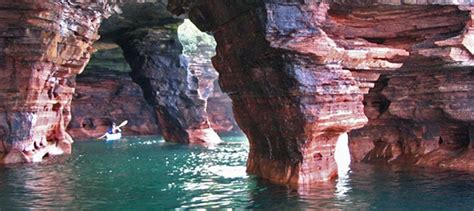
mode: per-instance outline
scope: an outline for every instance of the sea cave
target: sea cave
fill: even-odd
[[[261,209],[474,209],[474,184],[474,37],[473,33],[474,2],[437,0],[425,1],[399,0],[322,1],[240,0],[3,0],[0,4],[0,144],[0,209],[141,209],[234,208]],[[98,140],[114,124],[119,125],[121,137],[114,141]],[[423,195],[431,199],[416,199]]]

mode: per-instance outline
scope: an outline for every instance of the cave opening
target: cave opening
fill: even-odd
[[[368,8],[357,8],[341,11],[337,8],[328,12],[333,15],[335,22],[344,23],[337,33],[345,33],[352,39],[360,38],[364,45],[379,48],[392,48],[392,51],[398,50],[407,51],[402,55],[387,58],[386,62],[400,63],[398,67],[385,69],[375,68],[372,71],[376,77],[366,77],[370,74],[362,74],[358,71],[351,71],[354,75],[362,78],[361,83],[374,82],[364,95],[364,112],[369,122],[363,127],[349,132],[349,143],[354,161],[383,161],[387,163],[407,161],[413,165],[448,168],[460,170],[471,168],[453,164],[455,159],[459,163],[472,161],[468,147],[468,116],[465,110],[473,102],[463,99],[466,90],[452,87],[467,87],[470,82],[469,73],[462,64],[471,63],[472,57],[468,56],[470,47],[466,40],[471,39],[469,25],[471,18],[468,11],[455,6],[403,6],[396,8],[375,6],[371,9],[379,11],[378,18],[387,16],[382,27],[376,19],[372,19]],[[391,18],[389,14],[396,12],[403,8],[402,14],[409,25],[403,28],[387,27],[396,25],[399,20]],[[443,15],[448,20],[441,28],[432,21],[431,10]],[[357,25],[359,17],[366,20],[363,25]],[[416,19],[409,15],[412,13],[420,14]],[[417,31],[419,25],[423,25],[423,30]],[[450,52],[445,54],[436,51]]]
[[[142,90],[137,84],[133,82],[130,76],[131,69],[124,57],[122,49],[115,43],[102,39],[93,44],[97,51],[92,54],[90,61],[83,72],[76,77],[76,88],[71,105],[72,118],[67,130],[70,135],[76,139],[95,138],[103,135],[113,122],[119,123],[128,119],[128,126],[123,128],[126,135],[155,135],[159,134],[159,125],[153,108],[144,100]]]
[[[202,127],[206,130],[215,130],[219,135],[228,136],[239,136],[243,135],[233,116],[232,107],[232,100],[220,89],[217,72],[212,65],[211,57],[215,55],[216,42],[212,36],[200,31],[190,20],[168,19],[150,23],[145,20],[135,20],[131,27],[129,22],[123,23],[123,19],[132,19],[139,8],[150,6],[150,4],[139,4],[104,21],[99,30],[102,38],[93,45],[97,50],[92,56],[83,73],[77,76],[77,87],[72,104],[72,119],[67,131],[75,138],[97,137],[109,127],[111,122],[130,121],[124,129],[124,135],[164,135],[167,141],[188,142],[194,133],[191,128],[198,128]],[[213,139],[212,136],[206,135],[196,140],[207,142],[206,138]],[[145,10],[154,14],[161,10]],[[151,4],[155,7],[161,7],[156,4]]]
[[[304,209],[356,207],[362,209],[396,207],[404,210],[421,205],[425,208],[454,206],[452,202],[465,202],[460,209],[474,207],[469,197],[474,187],[460,173],[411,175],[391,164],[414,165],[472,172],[473,157],[473,90],[474,42],[472,4],[455,1],[418,1],[414,2],[380,1],[189,1],[185,0],[41,1],[4,0],[0,4],[2,31],[0,35],[2,78],[0,98],[4,104],[0,107],[0,163],[39,162],[45,156],[71,154],[64,163],[49,159],[54,165],[26,165],[19,168],[0,167],[1,188],[0,203],[11,207],[60,207],[125,208],[129,205],[160,206],[167,208],[226,208],[234,205],[248,209]],[[115,142],[75,143],[76,152],[71,153],[72,139],[64,129],[69,123],[69,133],[75,136],[97,137],[114,121],[130,120],[125,132],[143,135],[146,130],[162,134],[168,142],[197,143],[220,139],[216,132],[230,128],[223,106],[212,108],[212,102],[232,102],[238,123],[249,137],[249,148],[240,143],[224,143],[211,147],[166,143],[161,139]],[[182,27],[191,22],[183,17],[188,17],[202,29],[213,34],[219,44],[205,36],[182,38]],[[101,21],[113,12],[112,16],[100,28],[101,39],[94,45],[97,51],[83,74],[76,77],[89,60]],[[231,93],[231,100],[214,99],[217,77],[221,77],[222,90]],[[351,161],[375,161],[382,160],[382,172],[364,164],[358,169]],[[288,189],[293,184],[317,187],[305,194]],[[406,201],[428,193],[430,200]],[[260,178],[284,185],[260,185]],[[219,73],[213,72],[210,58],[215,52],[211,48],[218,50],[212,61]],[[333,185],[335,172],[339,175],[338,185]]]

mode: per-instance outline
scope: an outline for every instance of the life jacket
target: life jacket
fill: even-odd
[[[112,134],[121,132],[121,129],[120,128],[116,128],[116,132],[114,132],[112,127],[108,129],[107,128],[107,133]]]

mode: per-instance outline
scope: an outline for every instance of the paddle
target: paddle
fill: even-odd
[[[126,120],[124,121],[120,124],[116,127],[119,128],[125,126],[127,123],[128,125],[128,120]]]
[[[117,126],[115,127],[118,128],[125,126],[127,123],[128,125],[128,120],[126,120],[124,121]],[[101,139],[105,137],[107,134],[106,132],[105,134],[100,137],[96,138],[98,139]]]

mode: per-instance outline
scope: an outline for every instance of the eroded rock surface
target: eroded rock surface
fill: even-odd
[[[472,70],[473,60],[471,50],[472,12],[470,7],[444,6],[419,7],[380,10],[376,13],[362,10],[351,15],[370,19],[376,17],[384,20],[387,30],[378,30],[376,38],[374,34],[369,39],[382,45],[395,46],[406,49],[409,53],[402,67],[391,73],[383,73],[376,86],[365,98],[365,112],[369,119],[368,125],[351,133],[351,151],[356,160],[398,162],[406,161],[423,166],[431,166],[472,171],[474,166],[474,158],[472,150],[469,146],[470,140],[469,132],[474,122],[474,104],[472,92],[474,88],[474,79]],[[397,29],[397,25],[405,27]]]
[[[186,41],[187,36],[181,35],[180,40],[183,45],[191,44],[193,48],[185,48],[184,53],[188,59],[188,70],[197,80],[199,94],[202,99],[207,99],[207,104],[206,108],[211,126],[218,134],[231,135],[241,134],[240,129],[235,120],[232,109],[232,101],[225,92],[223,93],[218,82],[218,73],[213,66],[211,59],[215,54],[215,42],[210,43],[203,41],[199,41],[199,39],[204,39],[202,40],[211,39],[208,35],[195,35],[194,43],[187,43],[192,41]],[[180,32],[178,29],[178,33],[197,33],[192,31],[192,28]],[[189,27],[188,23],[185,21],[184,26]]]
[[[75,94],[72,103],[72,118],[67,131],[74,139],[95,138],[101,136],[114,120],[117,124],[126,119],[130,121],[123,129],[124,135],[159,135],[161,131],[155,110],[145,99],[141,88],[131,80],[130,73],[131,69],[123,56],[123,52],[120,47],[112,43],[104,43],[99,41],[93,45],[99,50],[94,53],[84,72],[78,76]],[[217,72],[212,66],[210,56],[215,50],[209,46],[200,46],[196,53],[187,57],[189,62],[188,69],[199,79],[199,93],[208,98],[207,111],[211,126],[218,134],[239,134],[240,130],[233,117],[230,98],[221,91],[217,82]]]
[[[414,93],[420,86],[416,80],[426,74],[432,81],[437,78],[431,70],[435,66],[442,72],[454,71],[468,78],[457,89],[464,93],[458,96],[464,100],[458,106],[471,109],[459,109],[472,115],[472,104],[465,90],[471,90],[472,73],[464,68],[471,66],[470,37],[470,8],[462,6],[448,6],[458,2],[438,1],[427,2],[401,1],[275,1],[176,1],[170,0],[169,9],[177,14],[188,13],[191,20],[203,30],[212,31],[218,44],[217,55],[212,61],[219,72],[223,90],[231,96],[237,121],[249,138],[250,150],[247,167],[248,171],[278,183],[305,184],[329,179],[336,174],[337,168],[334,159],[335,142],[340,135],[363,126],[369,121],[364,114],[363,97],[378,79],[380,74],[421,75],[410,79],[403,76],[397,80],[412,83]],[[416,122],[416,118],[401,111],[408,105],[413,104],[416,98],[411,96],[398,106],[388,106],[398,115]],[[401,99],[406,93],[399,92],[394,78],[393,88],[386,90],[387,98]],[[429,110],[427,115],[438,109],[428,104],[433,100],[425,100],[423,108]],[[435,87],[445,82],[421,82],[432,87],[430,92],[438,92]],[[458,123],[449,134],[454,134],[466,128]],[[358,140],[352,139],[353,145],[360,146]],[[377,134],[384,134],[383,130],[378,130]],[[453,66],[449,71],[443,67]],[[431,5],[440,3],[446,6]],[[435,114],[431,119],[439,118]],[[448,106],[453,110],[453,103]]]
[[[198,77],[198,73],[188,69],[188,60],[182,55],[182,47],[177,36],[177,26],[182,23],[183,19],[173,17],[166,9],[164,4],[158,3],[145,3],[143,4],[126,4],[121,7],[123,11],[120,16],[114,17],[107,21],[101,33],[104,37],[117,43],[123,49],[125,58],[129,63],[132,70],[131,75],[132,79],[143,88],[146,100],[156,109],[164,138],[168,141],[184,143],[219,143],[220,139],[210,125],[206,111],[208,93],[201,93],[201,87],[212,86],[213,81]]]
[[[351,147],[356,160],[394,162],[402,162],[408,160],[416,165],[474,171],[474,158],[472,144],[472,128],[474,117],[474,104],[472,91],[474,87],[473,69],[457,67],[437,67],[406,70],[389,76],[383,76],[381,80],[366,98],[366,113],[369,118],[369,124],[362,129],[351,132]]]
[[[81,74],[77,78],[76,91],[73,99],[71,108],[72,112],[72,118],[67,131],[74,139],[81,138],[97,138],[104,134],[110,126],[112,121],[119,125],[123,120],[128,120],[128,124],[124,127],[122,127],[123,135],[157,135],[161,133],[155,110],[144,99],[142,90],[137,84],[133,82],[128,72],[120,72],[109,70],[96,71],[98,70]]]
[[[184,143],[215,142],[219,142],[220,139],[210,126],[206,111],[206,101],[198,92],[199,86],[196,78],[192,73],[187,71],[187,60],[181,55],[182,49],[178,40],[176,31],[169,29],[141,29],[125,34],[118,43],[124,50],[124,54],[132,67],[132,71],[131,75],[134,81],[141,85],[144,89],[145,98],[156,108],[159,113],[159,120],[163,130],[163,135],[167,141],[171,141]]]
[[[70,103],[74,92],[75,76],[83,70],[93,49],[91,44],[98,39],[97,32],[101,20],[107,12],[108,6],[102,3],[67,1],[52,1],[2,0],[0,4],[0,65],[1,71],[0,78],[1,82],[0,87],[0,142],[0,163],[11,163],[41,161],[44,156],[66,153],[70,153],[72,140],[65,130],[71,118]]]
[[[241,130],[239,126],[235,120],[232,107],[232,101],[230,97],[225,93],[221,89],[217,79],[214,82],[214,90],[212,94],[208,99],[207,110],[209,116],[209,120],[211,124],[211,126],[217,133],[225,135],[243,135]]]

